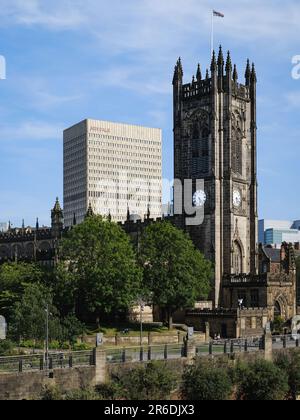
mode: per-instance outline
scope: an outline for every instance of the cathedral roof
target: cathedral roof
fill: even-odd
[[[280,255],[280,249],[276,248],[273,248],[266,246],[264,247],[264,251],[266,255],[271,261],[272,262],[276,263],[280,263],[281,260]]]

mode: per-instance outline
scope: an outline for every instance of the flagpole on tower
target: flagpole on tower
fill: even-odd
[[[224,14],[215,10],[212,10],[211,23],[211,57],[212,57],[214,49],[214,17],[224,18],[225,16]]]
[[[212,10],[211,15],[211,57],[209,58],[212,58],[214,46],[214,10]]]

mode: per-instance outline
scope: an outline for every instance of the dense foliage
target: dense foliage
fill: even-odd
[[[210,288],[210,281],[212,277],[212,267],[210,262],[197,250],[189,237],[182,231],[178,229],[168,222],[159,222],[151,225],[144,230],[140,248],[140,261],[144,269],[144,287],[152,297],[153,303],[166,310],[169,321],[169,326],[172,327],[172,316],[175,311],[181,308],[193,307],[198,298],[207,298]]]
[[[159,362],[153,362],[145,366],[138,367],[122,375],[120,379],[120,384],[123,391],[123,397],[129,400],[165,400],[169,398],[171,391],[176,388],[176,377],[174,373],[166,364]]]
[[[188,367],[185,371],[183,376],[182,393],[184,397],[189,400],[213,401],[224,400],[228,400],[232,393],[233,385],[227,370],[221,367],[218,367],[203,361],[199,361],[195,366]]]
[[[75,227],[62,242],[61,251],[61,264],[57,271],[56,298],[62,311],[74,310],[77,315],[82,318],[86,317],[95,319],[100,318],[103,314],[124,313],[133,305],[140,293],[141,287],[142,273],[136,262],[136,256],[130,240],[121,227],[98,216],[86,218],[85,222]]]
[[[281,369],[274,364],[263,360],[259,360],[246,366],[239,372],[241,373],[238,383],[238,398],[243,400],[262,401],[282,400],[286,398],[289,392],[288,379],[288,375],[286,371]]]

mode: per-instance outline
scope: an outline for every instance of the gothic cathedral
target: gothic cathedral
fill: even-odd
[[[188,179],[193,179],[193,193],[203,197],[199,204],[204,206],[204,222],[199,226],[186,227],[197,246],[206,256],[215,263],[215,282],[213,299],[216,307],[222,305],[222,281],[225,276],[245,274],[254,276],[258,274],[257,223],[257,211],[256,130],[256,87],[257,81],[254,63],[251,67],[248,59],[245,75],[245,83],[239,83],[237,68],[233,67],[229,52],[225,63],[221,46],[218,57],[213,53],[210,71],[203,78],[200,65],[198,65],[197,73],[190,84],[183,84],[183,70],[180,58],[175,68],[173,83],[174,95],[174,158],[175,178],[183,182]],[[204,180],[205,191],[196,191],[196,182],[199,178]]]

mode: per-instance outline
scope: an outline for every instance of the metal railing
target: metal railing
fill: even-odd
[[[112,364],[134,362],[142,362],[158,360],[164,360],[179,359],[185,356],[185,346],[181,344],[173,344],[171,345],[143,346],[144,347],[132,347],[120,349],[106,349],[106,359],[107,363]]]
[[[79,351],[81,352],[61,353],[50,353],[47,363],[44,355],[36,355],[5,357],[0,357],[0,373],[8,373],[36,371],[51,370],[59,368],[63,369],[84,366],[89,366],[94,364],[94,357],[92,351]]]

